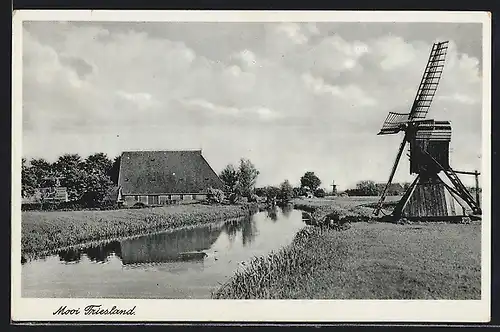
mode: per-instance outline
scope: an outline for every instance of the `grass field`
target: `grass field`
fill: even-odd
[[[129,209],[102,211],[68,211],[38,212],[32,211],[22,212],[22,227],[21,250],[24,258],[31,258],[64,247],[115,237],[137,235],[146,232],[171,229],[181,227],[197,225],[221,220],[241,217],[250,214],[247,206],[214,206],[199,204],[191,205],[184,205],[138,209]]]
[[[341,232],[313,227],[307,227],[298,234],[291,245],[265,257],[258,257],[248,263],[245,269],[239,271],[212,296],[215,298],[253,299],[258,298],[291,299],[480,299],[480,255],[481,251],[480,240],[481,228],[480,224],[460,224],[430,223],[406,225],[361,222],[353,223],[351,228]],[[328,206],[354,210],[360,200],[343,198],[339,200],[316,200],[308,205],[325,209]],[[295,203],[306,204],[303,200]]]

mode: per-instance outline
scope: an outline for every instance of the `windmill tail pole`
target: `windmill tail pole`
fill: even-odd
[[[479,172],[477,170],[474,172],[475,178],[475,182],[476,190],[475,192],[476,196],[476,200],[478,208],[479,210],[481,207],[481,205],[479,191]]]
[[[404,150],[407,140],[406,134],[403,140],[400,145],[398,152],[390,174],[389,179],[382,193],[379,201],[375,209],[373,215],[378,216],[379,215],[383,205],[387,192],[388,189],[391,184],[398,165],[402,154]]]

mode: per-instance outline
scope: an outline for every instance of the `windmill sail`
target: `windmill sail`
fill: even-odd
[[[428,62],[423,75],[416,97],[409,115],[409,120],[420,119],[425,119],[426,117],[437,89],[444,67],[445,59],[448,47],[448,41],[436,43],[433,45]]]
[[[411,109],[409,113],[400,113],[390,112],[384,122],[378,135],[395,134],[404,129],[406,124],[411,121],[420,120],[425,119],[430,107],[438,86],[444,66],[444,63],[448,47],[448,41],[434,43],[415,98]]]

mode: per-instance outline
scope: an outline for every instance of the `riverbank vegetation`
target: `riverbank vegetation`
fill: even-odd
[[[428,223],[408,225],[361,221],[352,224],[346,231],[338,231],[324,227],[309,226],[298,233],[291,245],[269,255],[255,258],[247,264],[213,294],[215,299],[455,299],[480,299],[481,268],[480,224],[467,224]],[[308,208],[311,213],[334,211],[363,215],[372,210],[362,206],[370,203],[369,199],[344,198],[337,200],[295,200],[295,207]]]
[[[22,212],[22,226],[21,249],[24,259],[38,256],[63,247],[81,244],[88,242],[102,240],[114,237],[122,237],[136,235],[148,232],[173,229],[181,227],[200,225],[216,221],[244,217],[256,211],[259,207],[254,204],[234,205],[219,205],[191,204],[152,208],[99,211],[28,211]]]

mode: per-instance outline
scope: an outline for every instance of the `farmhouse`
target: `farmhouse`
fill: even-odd
[[[181,200],[197,200],[206,198],[208,188],[224,189],[223,183],[202,155],[201,150],[193,151],[137,151],[123,152],[121,156],[118,184],[119,186],[118,201],[130,206],[138,202],[152,205],[162,205]]]

